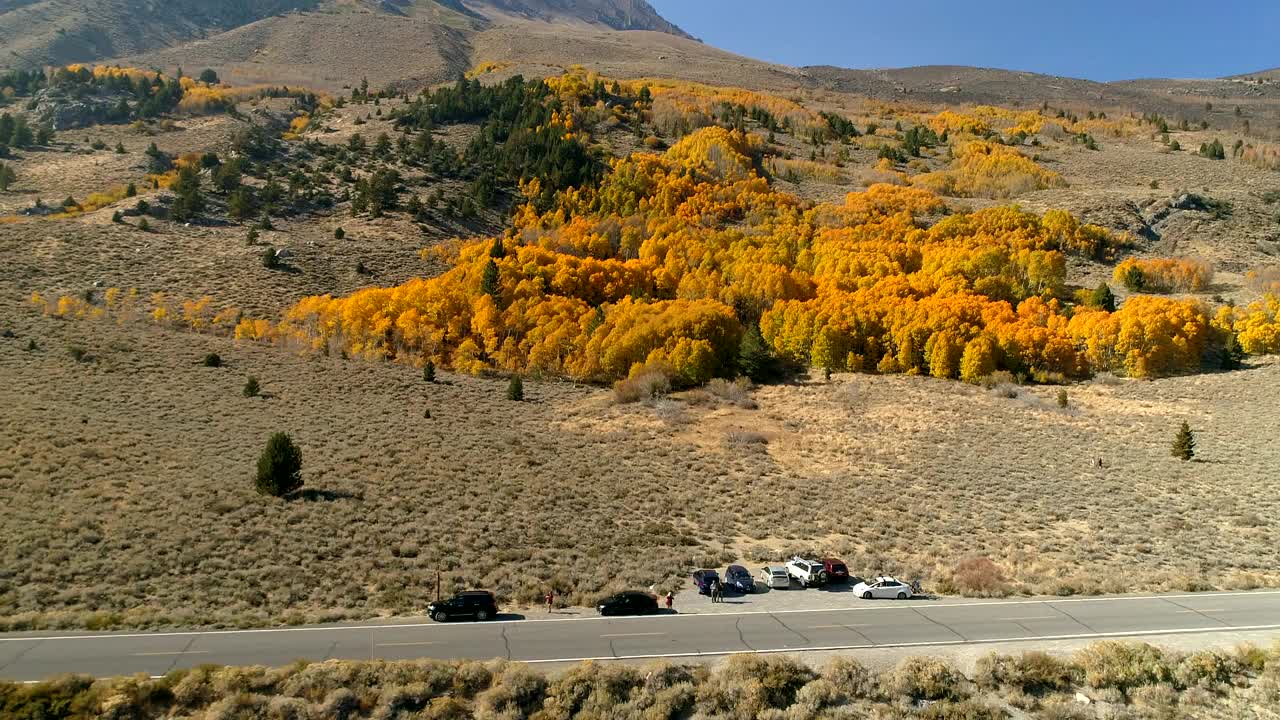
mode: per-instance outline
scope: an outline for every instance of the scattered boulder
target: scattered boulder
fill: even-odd
[[[63,131],[83,128],[112,121],[123,95],[102,93],[69,93],[66,89],[54,87],[40,90],[34,98],[31,114],[37,125],[47,126],[56,131]]]

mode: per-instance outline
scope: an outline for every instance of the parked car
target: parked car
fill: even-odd
[[[815,587],[825,585],[828,580],[828,575],[821,561],[794,556],[786,565],[788,574],[804,587]]]
[[[844,583],[849,581],[850,575],[847,566],[842,560],[835,558],[825,558],[821,561],[827,574],[829,583]]]
[[[892,577],[882,576],[873,579],[861,582],[854,586],[853,592],[863,599],[895,599],[904,600],[910,598],[913,593],[911,586]]]
[[[627,591],[609,597],[599,602],[596,608],[601,616],[617,615],[636,615],[656,613],[659,607],[657,598],[651,594],[635,591]]]
[[[705,595],[710,595],[711,589],[715,582],[720,580],[718,572],[714,570],[701,569],[693,572],[692,577],[694,585],[697,587],[699,593]]]
[[[428,615],[437,622],[445,622],[456,618],[469,617],[478,621],[485,621],[498,616],[498,606],[492,592],[486,591],[467,591],[458,594],[449,599],[438,602],[433,602],[428,605]]]
[[[759,580],[762,585],[771,589],[790,589],[791,578],[786,568],[779,566],[767,566],[759,569]]]
[[[753,593],[755,590],[755,583],[749,571],[744,567],[740,565],[730,565],[726,570],[724,582],[726,588],[745,594]]]

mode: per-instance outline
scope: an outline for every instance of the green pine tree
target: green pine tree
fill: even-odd
[[[253,376],[249,376],[247,379],[243,389],[243,393],[245,397],[257,397],[260,392],[260,388],[258,380]]]
[[[180,171],[177,180],[172,187],[175,197],[171,209],[171,218],[178,223],[187,222],[195,218],[204,208],[204,200],[200,186],[200,176],[195,166],[185,166]]]
[[[1092,293],[1090,299],[1090,304],[1095,307],[1105,310],[1108,312],[1114,312],[1116,308],[1115,296],[1107,283],[1103,281]]]
[[[491,258],[486,264],[482,278],[481,285],[481,292],[497,298],[501,290],[499,268],[495,261]]]
[[[1172,455],[1184,461],[1189,461],[1195,456],[1195,442],[1194,435],[1187,422],[1184,421],[1176,435],[1172,447]]]
[[[513,375],[508,386],[507,395],[508,399],[512,401],[523,401],[524,397],[523,386],[521,375]]]
[[[436,375],[435,366],[433,361],[429,359],[424,366],[423,371],[423,380],[430,383],[435,383]]]
[[[257,467],[256,488],[261,494],[283,497],[299,489],[302,485],[301,471],[302,461],[302,452],[286,433],[276,433],[271,436],[258,461]]]

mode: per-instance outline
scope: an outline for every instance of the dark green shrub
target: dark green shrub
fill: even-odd
[[[206,367],[217,368],[222,366],[222,360],[217,353],[208,353],[203,360],[203,365]]]
[[[1132,292],[1140,292],[1144,289],[1146,281],[1145,276],[1141,268],[1135,264],[1128,267],[1123,274],[1122,281],[1126,288]]]
[[[1107,282],[1103,282],[1096,288],[1092,292],[1090,296],[1090,305],[1110,312],[1114,312],[1116,308],[1115,297]]]
[[[247,379],[243,389],[243,395],[246,397],[257,397],[260,392],[260,388],[258,380],[254,376],[249,376]]]
[[[301,471],[302,461],[302,452],[286,433],[275,433],[270,438],[257,463],[256,489],[259,493],[276,497],[283,497],[299,489],[302,485]]]
[[[436,378],[436,369],[433,361],[429,359],[424,366],[423,371],[423,380],[430,383],[434,383]]]
[[[520,375],[513,375],[510,380],[507,392],[507,399],[513,401],[524,401],[523,381]]]
[[[265,268],[274,270],[278,268],[280,264],[275,247],[269,246],[266,247],[261,256],[262,263]]]

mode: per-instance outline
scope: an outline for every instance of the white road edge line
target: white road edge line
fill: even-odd
[[[664,636],[669,633],[664,632],[644,632],[640,633],[605,634],[600,636],[602,638],[624,638],[633,637],[656,636]]]
[[[1019,605],[1119,602],[1280,595],[1280,590],[1219,593],[1112,597],[1044,598],[1013,601],[938,603],[885,601],[893,604],[857,607],[746,611],[722,613],[692,613],[622,617],[579,617],[536,620],[509,620],[484,623],[489,626],[516,625],[531,627],[545,623],[570,622],[620,622],[660,618],[668,619],[726,617],[867,611],[902,610],[908,609],[939,610],[969,607],[997,607]],[[408,629],[443,626],[434,622],[334,626],[317,626],[247,629],[170,631],[150,633],[142,632],[112,634],[108,633],[53,636],[0,637],[0,642],[63,641],[74,640],[175,637],[305,632],[324,632]]]
[[[132,656],[140,657],[151,656],[167,656],[193,654],[206,654],[210,651],[204,650],[189,650],[183,651],[178,651],[150,652],[131,653]]]

